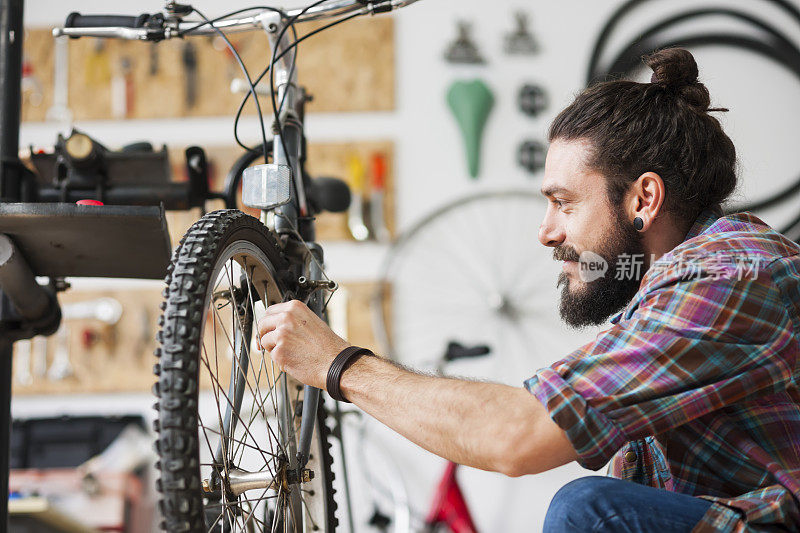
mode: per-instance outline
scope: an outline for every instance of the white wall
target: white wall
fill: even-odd
[[[391,113],[325,114],[309,116],[307,127],[308,138],[319,140],[393,138],[397,144],[397,211],[399,228],[404,228],[437,206],[470,191],[509,186],[537,186],[540,176],[528,176],[514,164],[516,147],[524,137],[544,140],[548,122],[582,88],[587,61],[600,24],[620,2],[597,2],[593,0],[539,1],[424,0],[397,15],[397,110]],[[778,66],[746,52],[710,48],[696,51],[701,77],[710,88],[714,104],[732,109],[722,120],[740,152],[742,182],[740,198],[761,197],[780,189],[800,173],[800,152],[797,148],[800,110],[798,82]],[[582,473],[574,464],[540,476],[512,480],[472,470],[464,470],[461,477],[478,524],[483,531],[538,531],[550,496],[567,480]],[[459,133],[444,103],[445,90],[454,79],[479,76],[495,91],[496,104],[486,129],[480,180],[472,181],[467,176]],[[92,122],[79,125],[108,144],[144,139],[160,142],[185,141],[190,134],[193,142],[215,144],[229,143],[230,117],[169,121]],[[26,23],[31,26],[58,24],[69,11],[134,13],[160,10],[161,2],[32,0],[26,7]],[[403,465],[413,504],[423,512],[443,464],[397,438],[387,444]],[[341,244],[329,247],[328,256],[332,275],[343,280],[374,276],[385,250],[382,246],[358,247]],[[446,45],[455,36],[454,19],[463,18],[473,22],[475,38],[490,63],[482,67],[452,67],[441,60]],[[543,49],[534,57],[511,58],[502,54],[502,36],[512,27],[511,13],[520,7],[532,14],[532,28]],[[548,89],[552,104],[543,116],[530,120],[516,111],[515,93],[523,82],[538,82]],[[96,400],[79,397],[68,399],[18,399],[13,406],[17,414],[74,410],[86,411]],[[789,36],[800,40],[800,29],[766,3],[749,0],[729,0],[724,6],[737,5],[780,26]],[[51,124],[24,124],[21,136],[22,144],[49,144],[58,128]],[[674,11],[677,5],[696,5],[688,0],[661,0],[632,20],[636,29],[666,10]],[[148,410],[149,398],[123,396],[106,403],[110,410]],[[793,215],[789,208],[767,214],[766,220],[779,226]],[[221,4],[206,0],[195,3],[209,14],[220,12]],[[243,129],[255,133],[255,120],[246,118]],[[247,4],[241,0],[225,3],[226,10]],[[564,355],[577,344],[564,342]],[[734,24],[723,20],[716,27]]]

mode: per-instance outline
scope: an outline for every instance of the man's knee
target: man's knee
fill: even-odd
[[[548,508],[544,525],[544,533],[551,533],[573,531],[589,531],[592,526],[602,519],[603,500],[612,497],[613,485],[620,480],[598,476],[590,476],[573,480],[562,487],[554,496]]]

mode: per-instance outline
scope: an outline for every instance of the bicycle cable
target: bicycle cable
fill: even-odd
[[[253,95],[257,110],[260,126],[264,151],[264,157],[267,158],[266,146],[267,148],[266,131],[263,116],[260,105],[255,93],[255,87],[245,65],[236,49],[225,34],[218,28],[202,13],[197,9],[192,6],[192,10],[200,16],[224,41],[236,60],[244,75],[249,87],[250,91]]]
[[[257,99],[257,95],[248,91],[239,106],[234,121],[234,139],[239,146],[249,152],[253,152],[257,149],[246,146],[240,139],[238,133],[238,125],[243,109],[251,94],[253,94],[254,99]],[[266,72],[269,70],[272,63],[270,58],[270,61],[265,69],[253,83],[253,87],[257,87]],[[282,18],[288,18],[287,12],[276,8],[267,8],[280,14]],[[297,39],[297,32],[294,24],[292,22],[291,26],[294,39]],[[265,162],[267,162],[266,157],[265,153]],[[257,103],[257,108],[260,110]]]
[[[201,23],[189,28],[182,30],[177,33],[177,36],[182,37],[200,28],[208,25],[212,25],[217,22],[222,21],[232,16],[249,11],[258,10],[266,10],[275,12],[285,16],[286,14],[280,9],[269,6],[254,6],[245,8],[230,12],[210,20]]]
[[[332,288],[324,289],[329,291],[330,295],[323,305],[322,310],[324,312],[333,295],[338,289],[338,284],[331,279],[324,270],[324,267],[317,259],[302,237],[297,229],[289,218],[285,215],[276,211],[275,214],[276,218],[283,218],[287,223],[294,234],[302,244],[315,264],[316,264],[326,281],[332,282],[336,285]]]
[[[279,113],[282,112],[286,97],[289,92],[296,66],[297,50],[295,46],[292,56],[288,78],[285,82],[287,86],[281,99],[280,109],[276,103],[274,77],[274,67],[278,59],[278,49],[287,30],[291,25],[292,29],[297,19],[311,9],[329,0],[318,0],[304,8],[296,15],[288,19],[275,40],[269,72],[270,76],[270,98],[275,122],[274,126],[280,137],[281,147],[284,153],[289,173],[293,176],[292,162],[286,144],[283,127]],[[296,180],[292,181],[298,200],[301,216],[308,216],[307,200],[304,195],[300,196],[302,184],[302,175],[298,175]],[[274,152],[276,148],[273,143],[273,162],[274,160]]]
[[[357,17],[364,15],[360,11],[329,23],[306,34],[298,39],[295,32],[295,41],[288,46],[278,57],[277,59],[281,58],[289,51],[308,38],[321,32],[329,28]],[[247,147],[239,141],[237,132],[238,128],[238,123],[241,118],[241,115],[246,104],[250,97],[250,92],[247,92],[239,106],[234,121],[234,135],[237,140],[237,144],[246,150],[251,152],[256,151],[256,148]],[[253,85],[257,86],[263,78],[270,70],[271,64],[268,64],[255,80]]]

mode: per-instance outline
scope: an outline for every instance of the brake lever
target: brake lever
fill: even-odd
[[[165,4],[165,10],[170,16],[178,19],[191,13],[194,9],[191,5],[187,4],[182,4],[169,0]]]

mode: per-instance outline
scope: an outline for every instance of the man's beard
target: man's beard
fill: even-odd
[[[616,227],[597,250],[590,250],[602,257],[609,266],[605,276],[589,282],[584,282],[584,286],[577,291],[570,291],[570,280],[564,271],[559,276],[557,286],[563,285],[559,310],[562,318],[570,327],[579,328],[602,324],[607,318],[624,308],[638,291],[641,278],[647,268],[641,234],[632,227],[618,209]],[[642,261],[639,275],[623,275],[621,279],[616,279],[617,266],[620,256],[626,254],[635,261]],[[554,259],[559,260],[579,261],[579,256],[575,250],[558,246],[554,251]]]

